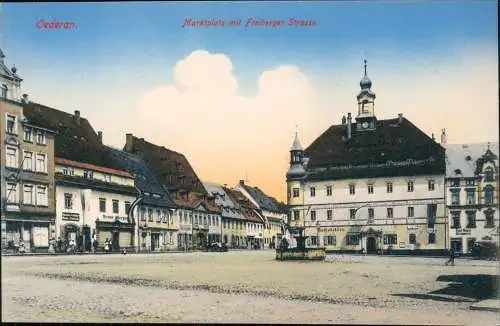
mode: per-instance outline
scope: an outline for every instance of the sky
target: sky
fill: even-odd
[[[368,75],[373,83],[372,90],[376,93],[375,112],[378,119],[394,118],[401,113],[426,133],[439,139],[442,129],[446,129],[448,143],[464,143],[498,141],[498,45],[496,1],[418,1],[414,2],[392,1],[325,2],[217,2],[6,3],[0,6],[0,45],[10,66],[14,64],[23,80],[22,92],[29,94],[30,100],[68,112],[80,111],[103,136],[105,144],[121,148],[128,133],[185,154],[201,180],[234,186],[241,178],[281,200],[286,200],[286,173],[289,166],[289,150],[296,130],[304,148],[349,112],[357,116],[356,98],[363,69],[363,58],[368,61]],[[224,21],[224,26],[182,27],[186,19]],[[249,18],[285,22],[282,26],[245,26]],[[73,23],[74,28],[43,28],[45,22]],[[314,26],[288,26],[291,19],[314,22]],[[228,26],[229,21],[240,19],[241,26]]]

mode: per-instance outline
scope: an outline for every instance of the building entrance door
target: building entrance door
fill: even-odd
[[[462,253],[463,248],[462,243],[462,238],[452,238],[451,241],[451,247],[455,252],[456,253]]]
[[[92,243],[91,242],[91,232],[90,227],[86,226],[84,226],[83,229],[83,241],[84,251],[90,252]]]
[[[366,245],[367,253],[375,253],[377,249],[376,242],[376,238],[374,237],[368,237],[366,241]]]
[[[120,249],[119,238],[119,230],[118,232],[117,230],[112,232],[112,250],[114,251],[118,251]]]
[[[151,251],[156,251],[158,249],[159,245],[159,234],[155,233],[152,233],[151,236]]]

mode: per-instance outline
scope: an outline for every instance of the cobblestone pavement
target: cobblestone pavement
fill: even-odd
[[[324,262],[274,262],[274,253],[270,251],[251,251],[247,252],[134,255],[117,255],[41,257],[2,257],[2,321],[35,322],[240,322],[267,323],[356,323],[497,325],[500,321],[496,313],[469,310],[469,306],[477,300],[469,295],[445,291],[449,283],[436,281],[438,277],[446,275],[498,274],[497,262],[458,260],[456,266],[444,266],[445,259],[408,257],[386,257],[333,255]]]

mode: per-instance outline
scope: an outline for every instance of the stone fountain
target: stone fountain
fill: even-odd
[[[293,248],[289,248],[287,241],[281,241],[280,246],[277,247],[276,252],[276,260],[325,260],[325,248],[318,247],[312,248],[306,248],[305,242],[308,237],[304,235],[305,227],[296,227],[290,228],[289,226],[288,231],[292,234],[298,234],[292,237],[295,238],[297,246]]]

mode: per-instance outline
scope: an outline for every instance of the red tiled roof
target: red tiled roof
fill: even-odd
[[[91,164],[74,161],[61,158],[57,157],[55,157],[55,163],[58,164],[70,166],[80,168],[92,170],[109,174],[111,174],[124,177],[133,178],[133,176],[129,173],[128,172],[115,169],[108,168]]]

